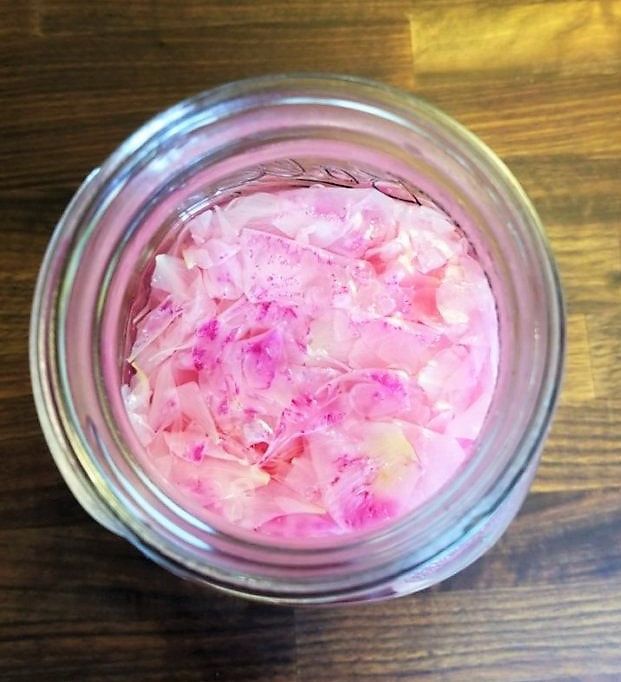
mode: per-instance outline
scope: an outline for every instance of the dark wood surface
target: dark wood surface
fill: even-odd
[[[471,0],[289,0],[173,1],[0,0],[0,680],[245,680],[302,681],[427,679],[452,682],[519,681],[614,682],[621,678],[621,2],[576,0],[518,2]],[[87,517],[62,482],[44,443],[32,403],[27,366],[27,332],[31,295],[40,259],[56,220],[82,178],[149,115],[194,92],[231,79],[284,70],[345,72],[373,77],[421,94],[475,131],[506,160],[533,199],[547,227],[566,287],[569,317],[569,358],[561,405],[530,497],[500,544],[465,572],[430,591],[382,605],[322,610],[272,609],[208,593],[171,577]]]

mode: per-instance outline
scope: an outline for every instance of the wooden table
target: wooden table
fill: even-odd
[[[173,1],[0,0],[0,476],[0,680],[227,680],[306,681],[422,679],[463,682],[533,680],[612,682],[621,679],[621,2],[577,0],[518,2],[471,0],[359,0]],[[566,285],[569,319],[569,350],[565,389],[532,494],[500,544],[464,573],[427,592],[382,605],[332,610],[273,609],[206,593],[173,578],[91,520],[72,497],[55,468],[40,431],[31,398],[26,353],[30,301],[39,262],[54,225],[81,179],[144,119],[186,95],[231,79],[284,70],[348,72],[376,78],[422,95],[471,128],[498,152],[525,186],[545,222]]]

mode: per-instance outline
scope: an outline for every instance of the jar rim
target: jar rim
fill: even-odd
[[[97,195],[107,184],[121,182],[123,175],[131,172],[132,164],[155,153],[163,137],[172,138],[182,130],[190,128],[192,119],[201,116],[217,120],[250,106],[268,106],[275,93],[280,93],[289,103],[300,104],[318,97],[328,106],[363,105],[372,116],[379,113],[400,123],[409,119],[424,120],[459,142],[481,169],[498,183],[521,216],[536,246],[547,289],[544,293],[548,310],[548,340],[541,382],[533,396],[534,406],[529,423],[516,450],[519,455],[507,462],[502,486],[497,486],[495,499],[487,499],[483,509],[472,509],[472,523],[489,514],[509,493],[538,451],[547,431],[558,394],[563,367],[565,342],[564,304],[559,277],[540,221],[532,205],[517,181],[503,163],[481,140],[450,117],[418,97],[383,84],[355,77],[318,74],[281,74],[237,81],[198,94],[158,114],[127,138],[102,165],[87,177],[58,223],[41,268],[33,302],[30,335],[30,362],[33,391],[38,414],[48,443],[56,462],[73,492],[100,522],[145,548],[159,544],[150,537],[150,528],[118,505],[110,503],[110,489],[103,490],[82,471],[75,459],[76,439],[70,432],[71,400],[58,367],[58,353],[62,353],[62,329],[57,307],[61,290],[68,285],[64,262],[84,213]],[[302,555],[326,551],[329,555],[337,546],[340,552],[373,542],[378,538],[399,537],[409,528],[429,522],[438,511],[454,503],[463,482],[461,472],[424,505],[383,528],[352,536],[339,536],[334,540],[293,547],[281,542],[271,543],[263,538],[228,538],[233,546],[248,543],[263,547],[268,546],[278,553]]]

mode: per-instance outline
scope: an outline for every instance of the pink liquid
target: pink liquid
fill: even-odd
[[[373,527],[414,509],[435,494],[469,458],[490,403],[496,379],[498,348],[497,316],[490,285],[469,244],[452,222],[439,210],[390,198],[376,190],[314,186],[242,196],[192,219],[170,253],[157,256],[148,303],[136,322],[136,337],[129,361],[136,371],[124,392],[126,407],[149,460],[170,496],[196,513],[215,514],[240,527],[264,534],[298,538],[340,534]]]

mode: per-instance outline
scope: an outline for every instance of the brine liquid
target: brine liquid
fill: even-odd
[[[169,495],[196,514],[216,515],[240,527],[266,535],[299,538],[343,534],[376,526],[422,505],[453,477],[471,454],[490,404],[497,373],[498,333],[495,304],[489,282],[466,237],[441,210],[392,198],[373,188],[344,188],[315,185],[243,195],[191,218],[169,252],[157,255],[146,306],[135,321],[135,338],[129,359],[134,374],[123,390],[126,407],[149,463]]]

